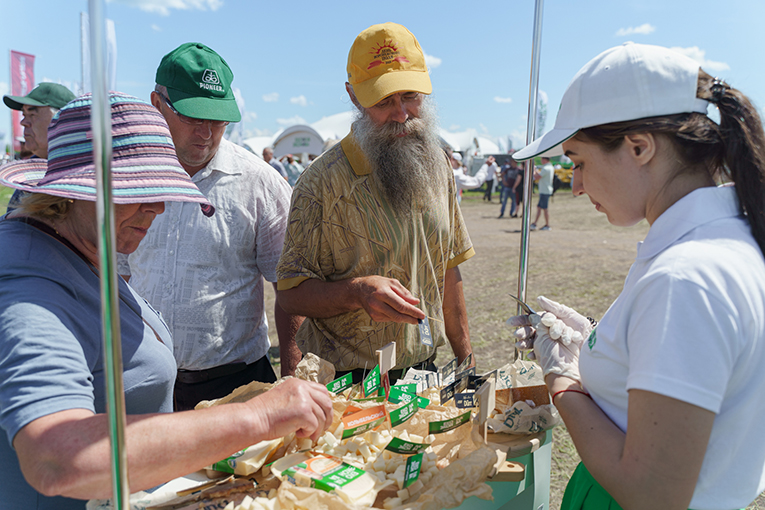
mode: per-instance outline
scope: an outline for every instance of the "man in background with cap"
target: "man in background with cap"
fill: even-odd
[[[439,140],[434,110],[427,96],[432,90],[423,53],[415,37],[402,25],[388,23],[372,26],[357,37],[348,58],[346,90],[359,113],[349,135],[314,161],[295,186],[284,250],[278,268],[278,299],[284,309],[307,317],[295,338],[302,353],[311,352],[333,363],[339,375],[351,371],[356,383],[378,363],[375,350],[396,341],[396,365],[390,373],[392,383],[410,367],[434,369],[436,348],[448,342],[461,363],[472,351],[458,264],[475,254],[456,200],[453,173]],[[429,324],[430,334],[417,323]]]
[[[25,96],[16,96],[4,95],[3,102],[11,109],[23,112],[21,124],[24,128],[24,148],[38,158],[47,159],[48,155],[48,147],[47,130],[53,117],[62,107],[76,97],[66,86],[49,82],[43,82]],[[12,210],[23,195],[22,191],[16,190],[9,202],[8,211]]]
[[[276,282],[276,265],[282,248],[291,194],[291,187],[263,160],[223,138],[227,124],[242,119],[230,85],[234,75],[225,60],[207,46],[197,43],[186,43],[164,56],[156,73],[156,86],[150,100],[167,120],[180,163],[217,211],[212,217],[205,217],[198,208],[186,207],[180,203],[167,203],[164,215],[159,216],[138,249],[120,267],[122,274],[130,274],[130,285],[162,313],[173,335],[174,352],[179,369],[175,387],[175,410],[192,409],[199,401],[223,397],[238,387],[253,381],[274,382],[276,378],[268,358],[268,327],[264,306],[264,279]],[[294,346],[294,334],[303,318],[289,316],[276,304],[275,309],[276,325],[281,345]],[[300,357],[286,354],[282,351],[282,375],[292,373],[295,367],[285,361]]]

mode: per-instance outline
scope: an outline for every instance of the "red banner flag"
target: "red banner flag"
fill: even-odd
[[[10,95],[15,96],[25,96],[35,87],[34,74],[34,56],[27,54],[18,52],[11,50],[10,53],[11,88]],[[18,139],[23,138],[23,128],[20,123],[21,121],[21,112],[16,110],[11,111],[12,124],[13,150],[17,152],[20,151],[20,144]]]

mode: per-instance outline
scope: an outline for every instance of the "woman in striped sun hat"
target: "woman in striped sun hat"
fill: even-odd
[[[0,218],[0,424],[9,441],[0,441],[0,508],[82,508],[82,500],[111,496],[110,462],[101,337],[99,266],[95,202],[96,186],[90,118],[92,99],[85,95],[72,101],[59,111],[49,127],[49,160],[26,160],[0,168],[0,184],[29,192],[15,210]],[[199,411],[171,414],[173,386],[176,374],[172,338],[161,316],[122,279],[118,282],[126,412],[129,416],[126,430],[131,490],[142,490],[197,470],[260,441],[284,436],[292,432],[315,438],[332,423],[332,406],[325,387],[293,379],[248,402]],[[165,119],[151,104],[120,93],[111,93],[112,177],[116,245],[119,252],[128,254],[137,248],[157,214],[164,212],[164,201],[198,202],[208,217],[215,211],[179,164]]]

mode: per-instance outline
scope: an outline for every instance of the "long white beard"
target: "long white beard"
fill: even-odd
[[[403,123],[393,122],[377,127],[363,108],[359,113],[353,127],[354,136],[360,148],[365,155],[371,168],[373,178],[396,213],[406,217],[429,207],[441,199],[447,191],[447,175],[444,171],[445,154],[439,143],[435,110],[427,96],[420,105],[419,118],[410,118]],[[398,136],[405,132],[406,136]]]

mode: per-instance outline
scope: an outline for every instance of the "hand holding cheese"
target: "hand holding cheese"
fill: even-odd
[[[542,366],[544,374],[553,373],[569,377],[580,382],[578,366],[579,353],[581,346],[592,330],[589,320],[569,307],[540,296],[537,300],[540,307],[544,312],[539,315],[521,316],[515,316],[508,319],[507,325],[519,327],[514,334],[519,340],[516,345],[520,349],[534,349],[534,356]]]
[[[295,379],[289,379],[266,392],[250,400],[247,404],[253,412],[254,420],[261,421],[266,435],[265,439],[273,439],[286,436],[294,431],[298,437],[309,437],[315,442],[332,423],[332,402],[326,387],[316,383]]]

